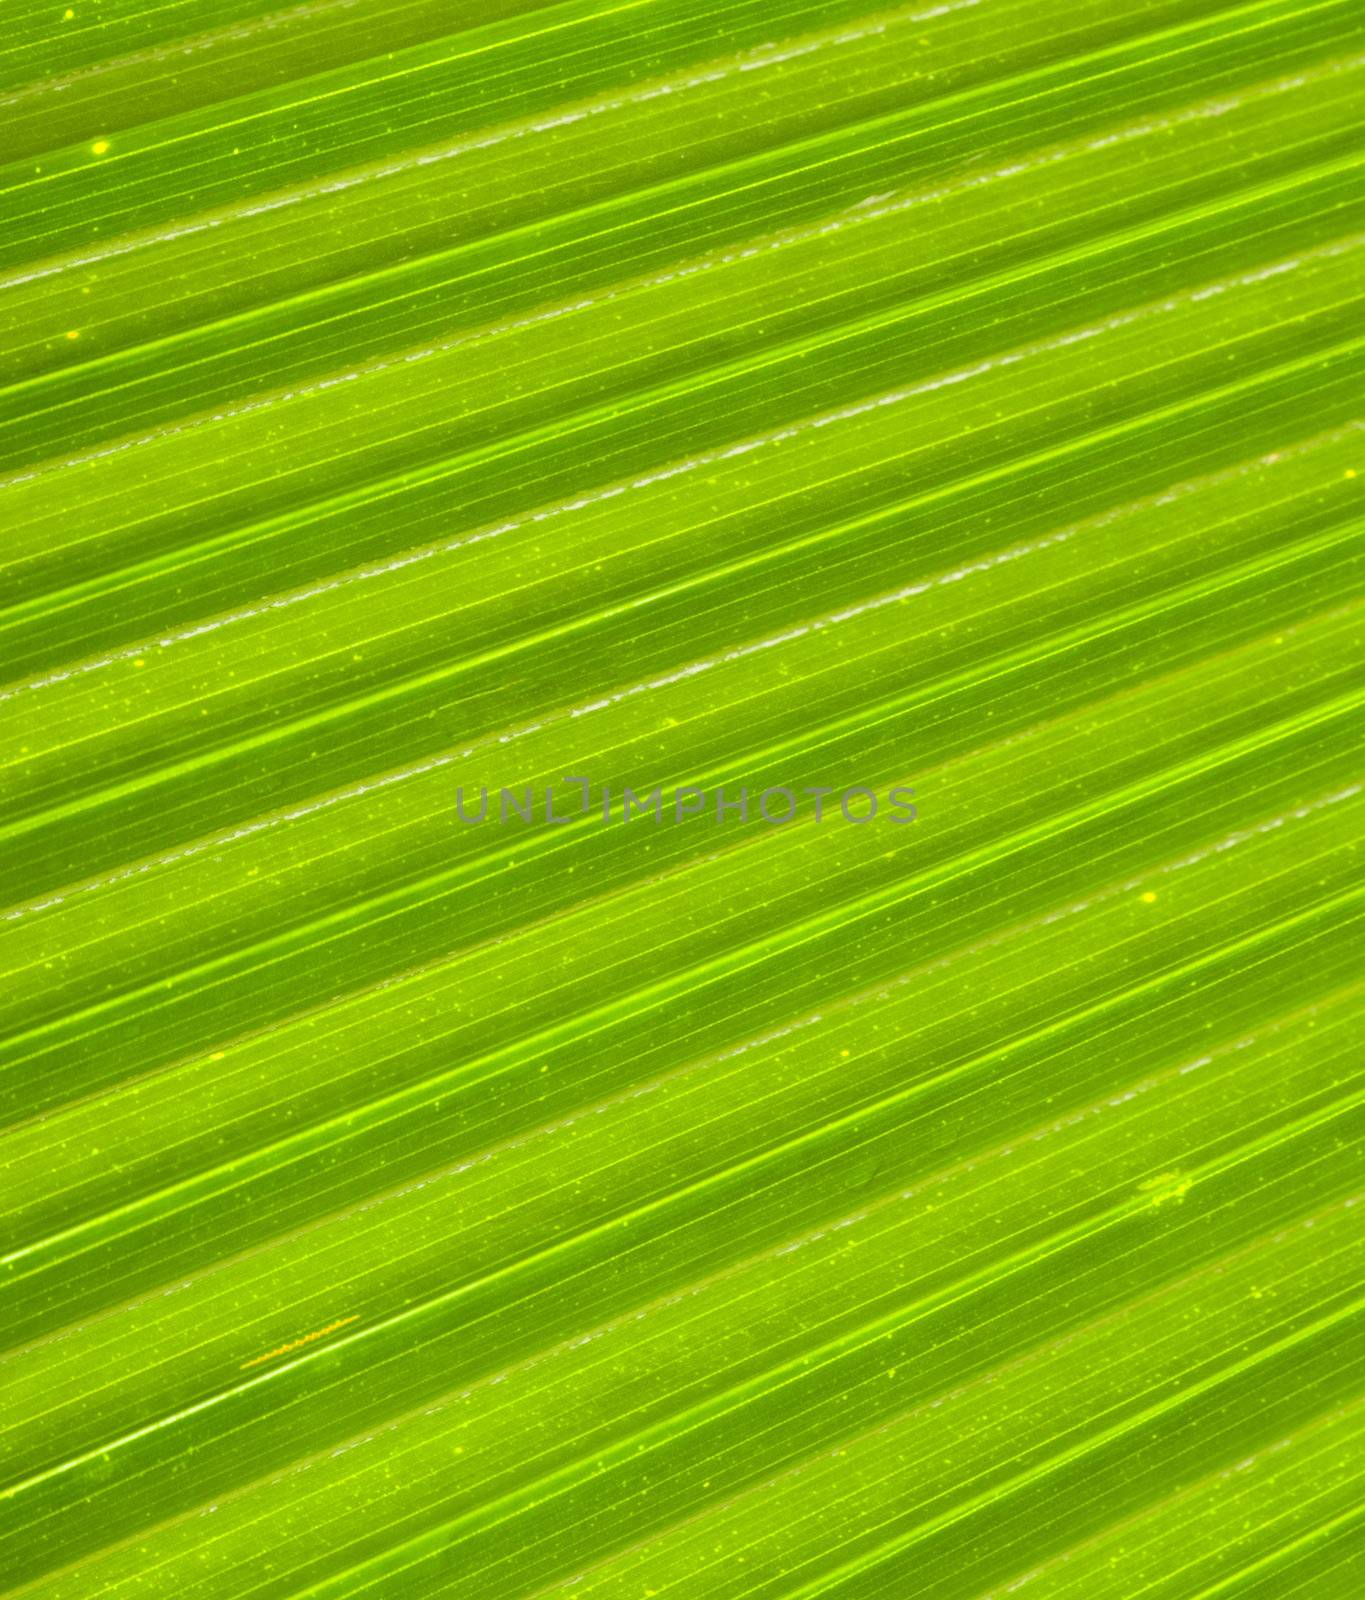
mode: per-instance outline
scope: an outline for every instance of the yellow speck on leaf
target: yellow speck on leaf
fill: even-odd
[[[68,8],[64,11],[63,20],[68,21],[74,19],[74,9]]]
[[[1349,468],[1345,470],[1344,476],[1348,479],[1354,479],[1357,475],[1356,469],[1351,469]]]
[[[110,148],[110,142],[105,139],[99,139],[94,142],[91,147],[92,153],[98,156],[104,155]]]
[[[71,330],[66,333],[65,337],[69,340],[75,340],[79,338],[79,330]]]
[[[134,658],[134,666],[139,669],[145,667],[145,658],[138,657],[140,658]]]
[[[1140,1191],[1151,1195],[1151,1203],[1155,1208],[1170,1202],[1180,1203],[1193,1185],[1193,1179],[1183,1173],[1177,1171],[1160,1174],[1144,1181],[1139,1186]]]
[[[1158,897],[1156,892],[1148,890],[1141,895],[1142,902],[1149,904],[1155,903]]]
[[[281,1345],[241,1364],[241,1370],[246,1370],[308,1345],[358,1320],[355,1314],[337,1320],[316,1331]]]

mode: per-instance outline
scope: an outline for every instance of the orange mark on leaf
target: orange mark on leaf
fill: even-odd
[[[246,1370],[311,1344],[324,1337],[358,1320],[358,1315],[352,1315],[337,1320],[320,1329],[294,1340],[285,1343],[263,1354],[242,1363],[241,1370]]]

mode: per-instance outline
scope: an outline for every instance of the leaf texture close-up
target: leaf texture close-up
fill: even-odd
[[[1365,922],[1360,871],[1365,530],[1365,9],[1343,0],[302,0],[3,0],[0,37],[0,1594],[53,1600],[1359,1600],[1365,1589]]]

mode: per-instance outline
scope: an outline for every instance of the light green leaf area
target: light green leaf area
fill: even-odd
[[[1365,527],[1365,10],[1343,0],[569,0],[9,1],[0,31],[0,1594],[59,1600],[1354,1600],[1365,1594],[1365,890],[1361,878]]]

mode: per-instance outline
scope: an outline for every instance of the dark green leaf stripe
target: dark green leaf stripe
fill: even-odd
[[[77,0],[10,9],[0,56],[0,1592],[37,1600],[1008,1600],[1356,1600],[1365,1589],[1362,885],[1362,96],[1365,17],[1345,0],[914,0],[873,10],[854,0],[310,0]],[[873,791],[877,817],[845,820],[850,791]]]

